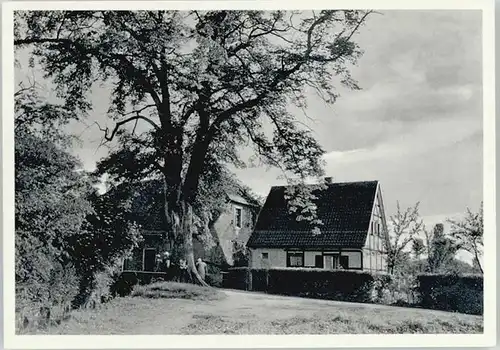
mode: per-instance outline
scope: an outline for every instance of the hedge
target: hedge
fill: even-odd
[[[483,314],[483,275],[469,275],[433,274],[422,274],[417,276],[418,285],[417,290],[420,296],[420,303],[422,307],[448,311],[454,311],[462,313],[474,314],[478,315]]]
[[[377,298],[377,294],[375,288],[376,275],[361,271],[343,270],[328,270],[312,268],[261,269],[233,268],[224,274],[223,285],[226,288],[260,291],[276,294],[317,298],[345,301],[370,302]]]

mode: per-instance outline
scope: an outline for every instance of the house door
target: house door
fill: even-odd
[[[155,267],[156,249],[152,248],[146,248],[145,250],[144,248],[143,265],[143,270],[146,271],[154,271]]]
[[[338,269],[339,265],[339,255],[326,255],[324,256],[325,268],[328,269],[332,269],[330,270],[337,269]]]

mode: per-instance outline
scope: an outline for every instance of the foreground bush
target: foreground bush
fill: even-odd
[[[22,283],[16,283],[16,330],[19,331],[41,328],[58,323],[67,316],[71,308],[72,301],[78,292],[78,278],[73,267],[69,265],[65,266],[55,261],[46,260],[46,263],[50,265],[52,269],[48,273],[44,274],[44,266],[39,266],[33,275],[28,278]]]
[[[366,272],[347,270],[328,270],[312,268],[261,269],[235,268],[229,270],[224,279],[224,287],[229,288],[267,292],[277,294],[309,297],[344,301],[371,302],[382,294],[382,287],[377,287],[376,281],[382,282],[391,278],[385,274],[384,278]]]
[[[220,291],[213,288],[184,283],[170,282],[156,282],[148,285],[138,285],[134,286],[132,294],[133,297],[159,298],[174,299],[206,300],[221,300],[225,295]]]
[[[84,174],[74,171],[79,163],[72,155],[64,150],[64,138],[56,135],[40,135],[42,125],[32,125],[28,122],[17,125],[15,133],[15,158],[16,162],[15,183],[15,265],[17,329],[37,327],[60,321],[70,307],[71,302],[78,292],[79,276],[74,261],[68,251],[68,240],[83,233],[82,226],[87,214],[91,212],[91,205],[86,196],[89,184]],[[30,97],[26,100],[16,100],[16,118],[23,116],[33,121],[44,116],[36,114],[36,107]],[[26,104],[23,109],[21,102]]]
[[[52,105],[37,96],[37,87],[33,86],[19,89],[15,94],[15,256],[16,312],[18,330],[41,326],[60,321],[70,309],[94,305],[107,299],[111,276],[107,273],[108,266],[113,264],[115,260],[135,247],[141,238],[136,226],[128,217],[130,203],[121,196],[98,195],[95,185],[96,175],[83,171],[80,161],[69,152],[73,139],[62,132],[62,127],[75,116],[74,111],[62,105]]]
[[[418,284],[417,290],[420,296],[420,303],[421,307],[479,315],[483,313],[483,275],[466,275],[462,276],[447,274],[422,274],[417,276]]]

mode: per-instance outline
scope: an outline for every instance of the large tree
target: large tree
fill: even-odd
[[[135,11],[40,11],[16,13],[15,30],[15,46],[34,45],[33,52],[49,78],[53,79],[60,97],[64,98],[69,108],[86,111],[91,107],[88,92],[95,81],[106,81],[113,91],[109,114],[115,121],[114,128],[103,128],[105,141],[118,140],[119,148],[111,153],[105,170],[117,179],[141,178],[156,172],[164,177],[166,195],[164,205],[168,228],[177,244],[179,254],[184,256],[195,274],[192,246],[193,206],[197,199],[199,186],[208,170],[220,163],[242,164],[237,149],[243,145],[252,144],[260,160],[267,165],[276,166],[302,180],[321,175],[323,150],[309,131],[301,126],[287,108],[292,103],[304,108],[308,91],[314,91],[330,104],[337,98],[336,86],[341,85],[354,89],[359,89],[348,69],[363,53],[354,41],[354,36],[371,11],[322,10],[305,12],[264,11]],[[145,123],[145,128],[135,128],[138,122]]]

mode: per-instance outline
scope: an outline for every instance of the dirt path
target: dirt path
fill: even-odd
[[[272,334],[365,333],[416,333],[465,332],[476,333],[482,331],[482,317],[445,312],[384,306],[380,305],[341,302],[281,296],[231,290],[224,290],[225,297],[220,300],[203,301],[180,299],[152,299],[135,297],[119,298],[109,303],[101,309],[92,311],[79,311],[69,320],[48,332],[52,334],[257,334]]]

